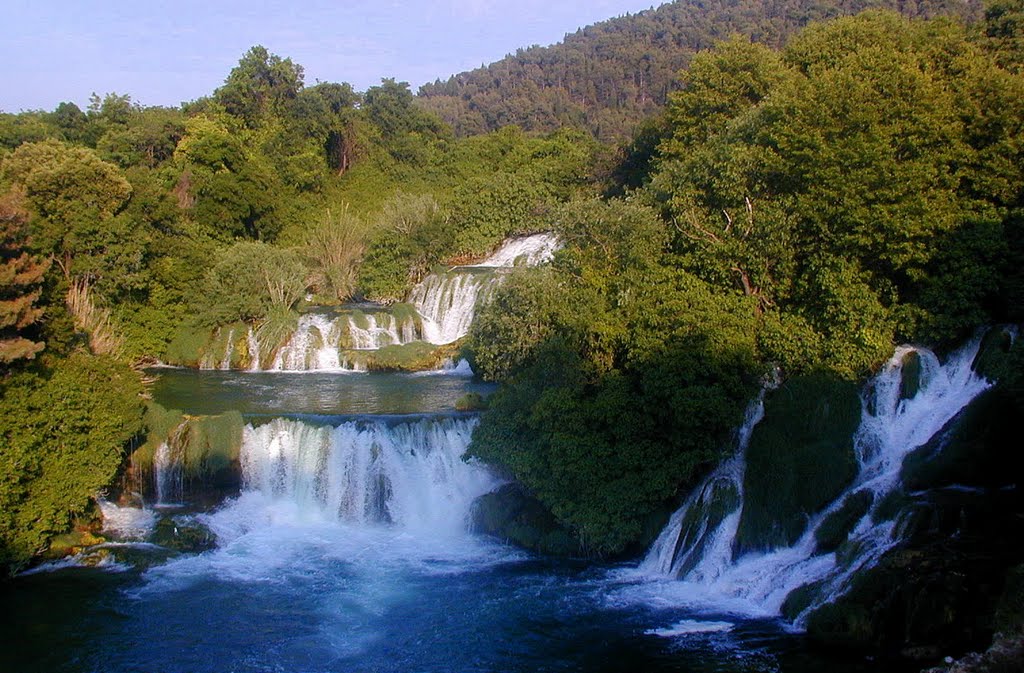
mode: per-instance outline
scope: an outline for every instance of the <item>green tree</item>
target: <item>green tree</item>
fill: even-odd
[[[277,113],[287,102],[296,98],[303,87],[304,71],[301,65],[293,63],[290,58],[282,58],[269,52],[264,46],[256,45],[247,51],[219,89],[215,91],[214,98],[228,113],[244,120],[247,126],[253,128],[264,115]]]
[[[305,294],[307,272],[299,253],[258,242],[239,242],[226,249],[217,263],[206,273],[202,302],[198,308],[201,320],[208,325],[221,325],[239,321],[254,322],[266,317],[274,311],[290,311]]]
[[[126,445],[143,430],[142,386],[137,373],[111,359],[77,352],[65,360],[52,361],[53,369],[36,372],[23,372],[0,381],[0,566],[12,572],[24,566],[33,556],[44,550],[50,538],[69,530],[74,517],[86,514],[91,503],[113,480],[124,459]]]

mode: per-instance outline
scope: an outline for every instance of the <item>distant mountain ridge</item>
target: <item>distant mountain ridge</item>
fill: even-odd
[[[419,105],[440,115],[461,137],[486,132],[508,125],[517,125],[529,131],[550,131],[565,125],[585,128],[603,142],[626,138],[640,120],[657,112],[677,85],[678,72],[687,66],[692,55],[737,32],[772,46],[781,46],[791,34],[811,21],[824,20],[869,9],[891,9],[913,18],[929,18],[945,14],[971,21],[981,14],[981,0],[678,0],[653,9],[604,21],[581,29],[552,46],[523,48],[492,64],[422,86],[418,94]]]

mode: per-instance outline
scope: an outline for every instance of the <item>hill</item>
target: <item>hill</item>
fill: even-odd
[[[929,18],[946,14],[972,20],[980,14],[980,0],[679,0],[653,9],[605,21],[578,30],[554,46],[523,48],[490,65],[420,87],[418,99],[421,106],[438,114],[462,137],[483,133],[508,125],[517,125],[528,131],[548,132],[566,125],[587,129],[602,142],[626,138],[640,121],[661,109],[669,92],[678,86],[677,73],[687,66],[692,55],[737,32],[772,47],[780,47],[788,37],[807,23],[855,13],[870,8],[894,9],[911,18]]]

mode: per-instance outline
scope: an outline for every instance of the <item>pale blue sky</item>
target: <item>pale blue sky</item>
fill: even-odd
[[[304,66],[307,86],[318,81],[345,81],[362,91],[387,76],[411,83],[414,91],[423,83],[492,62],[522,46],[553,44],[581,26],[659,5],[661,0],[422,0],[402,2],[383,0],[268,0],[152,0],[87,2],[82,0],[5,0],[0,48],[0,110],[51,109],[69,99],[84,109],[92,92],[127,94],[143,105],[175,105],[213,92],[248,48],[257,43]]]

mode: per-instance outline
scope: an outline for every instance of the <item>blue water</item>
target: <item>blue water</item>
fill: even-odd
[[[538,558],[494,540],[471,534],[427,535],[382,525],[351,525],[305,511],[286,501],[248,492],[208,514],[179,515],[179,521],[202,521],[218,534],[219,547],[201,554],[173,554],[150,547],[113,549],[118,562],[103,569],[68,568],[19,577],[2,589],[6,608],[0,628],[0,671],[195,673],[430,671],[443,672],[556,671],[841,672],[901,670],[857,657],[819,653],[773,618],[753,619],[658,599],[658,585],[639,575],[632,565],[606,566]]]
[[[732,615],[725,606],[698,605],[673,595],[668,582],[642,576],[633,564],[611,566],[541,558],[465,530],[466,526],[406,525],[348,521],[323,506],[310,506],[309,479],[261,490],[253,482],[212,510],[128,511],[148,521],[148,526],[107,534],[128,544],[105,549],[101,568],[59,565],[0,584],[0,673],[259,673],[591,671],[845,673],[908,670],[851,654],[820,652],[775,618]],[[399,414],[438,409],[477,384],[460,377],[367,377],[363,375],[259,375],[176,372],[157,386],[157,400],[190,413],[212,413],[235,407],[246,413],[324,414]],[[147,543],[153,517],[175,517],[176,526],[202,525],[216,536],[216,547],[201,553],[181,553]],[[407,483],[392,477],[392,486],[435,488],[438,474],[410,474],[425,449],[394,447],[397,468]]]

